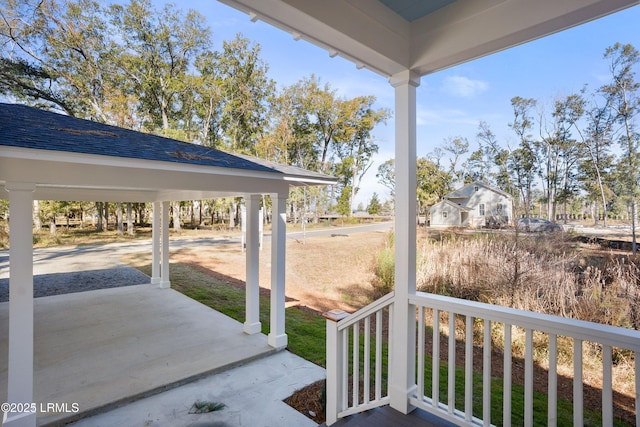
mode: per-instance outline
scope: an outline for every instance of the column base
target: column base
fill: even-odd
[[[415,395],[417,391],[417,385],[413,385],[408,389],[401,388],[390,385],[389,393],[390,399],[390,406],[394,409],[404,414],[407,414],[413,411],[416,407],[409,404],[409,397]]]
[[[281,349],[286,347],[288,343],[288,338],[286,334],[276,335],[272,334],[268,334],[268,344],[272,347],[277,349]]]
[[[163,289],[167,289],[171,287],[170,282],[171,281],[160,281],[157,286],[158,288]]]
[[[156,277],[152,277],[151,280],[151,285],[159,285],[161,282],[161,278]]]
[[[246,322],[244,324],[243,330],[245,334],[252,335],[256,334],[261,332],[262,328],[261,327],[261,322],[250,323]]]

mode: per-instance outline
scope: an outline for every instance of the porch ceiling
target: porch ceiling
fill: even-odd
[[[398,0],[218,0],[251,15],[252,20],[262,20],[290,32],[297,38],[301,38],[327,49],[331,55],[340,55],[352,61],[359,67],[364,67],[388,77],[405,70],[411,70],[422,76],[440,70],[581,24],[639,3],[640,0],[425,0],[418,1]]]
[[[0,104],[0,198],[8,198],[8,192],[1,190],[9,182],[36,183],[34,198],[44,200],[69,200],[139,202],[204,199],[251,194],[287,194],[289,186],[322,185],[336,183],[333,177],[248,156],[237,155],[211,148],[70,117],[20,105]]]

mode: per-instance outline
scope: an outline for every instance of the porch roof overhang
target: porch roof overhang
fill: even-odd
[[[637,4],[638,0],[431,0],[410,1],[400,0],[337,0],[321,1],[295,0],[218,0],[251,15],[251,19],[264,21],[289,32],[297,39],[301,38],[326,49],[331,56],[339,55],[388,78],[409,69],[420,76],[428,74],[560,31],[592,20]]]
[[[19,105],[0,104],[0,188],[10,182],[36,183],[35,199],[54,200],[143,202],[204,199],[251,194],[279,194],[286,196],[289,186],[323,185],[333,184],[337,181],[330,176],[247,156],[231,154],[220,150],[111,126]],[[0,191],[0,199],[8,196],[7,191]]]

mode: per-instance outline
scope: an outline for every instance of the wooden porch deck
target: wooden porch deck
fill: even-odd
[[[407,416],[388,406],[383,406],[372,410],[338,420],[332,427],[387,427],[391,426],[396,427],[452,427],[456,425],[417,408]],[[327,426],[324,423],[321,427]]]

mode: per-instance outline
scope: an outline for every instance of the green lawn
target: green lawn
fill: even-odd
[[[502,425],[503,413],[503,378],[492,378],[491,393],[491,417],[493,425]],[[518,384],[512,383],[512,401],[511,422],[513,426],[524,426],[524,387]],[[533,400],[534,426],[548,426],[547,413],[548,398],[546,394],[534,391]],[[483,393],[482,386],[482,372],[473,372],[473,415],[482,418]],[[559,398],[557,408],[558,417],[557,426],[573,426],[573,403]],[[463,367],[456,367],[455,393],[457,408],[464,409],[464,381],[465,375]],[[441,362],[440,369],[440,402],[447,404],[447,394],[448,366],[446,362]],[[584,426],[602,426],[602,412],[584,409]],[[426,355],[425,360],[425,384],[431,384],[432,372],[431,368],[432,364],[431,355]],[[631,424],[614,418],[614,426],[631,426]],[[426,396],[431,396],[431,390],[425,390]]]

